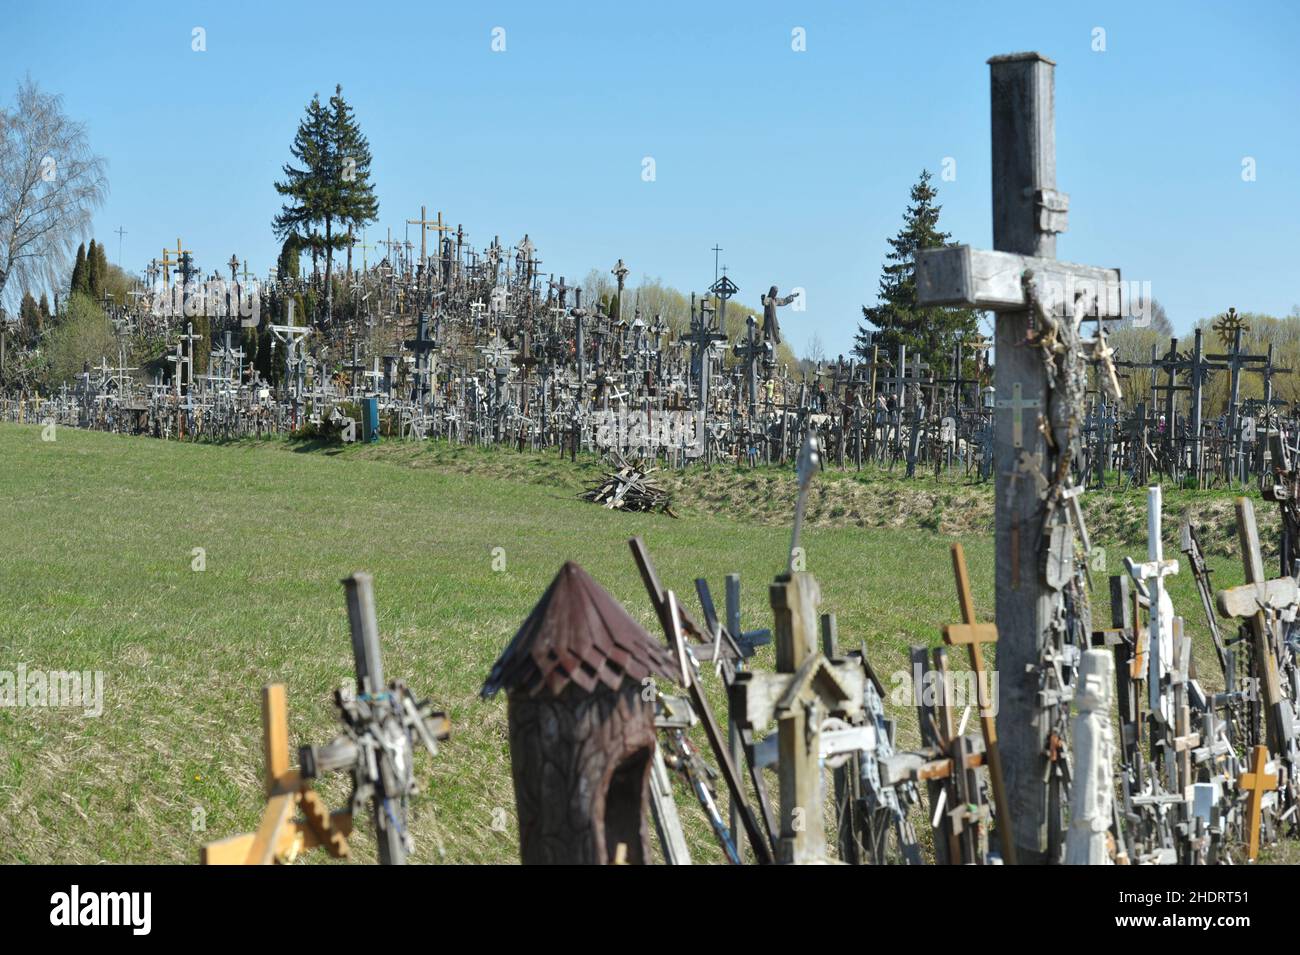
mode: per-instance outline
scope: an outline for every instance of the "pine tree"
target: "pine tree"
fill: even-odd
[[[81,243],[78,248],[70,282],[70,291],[74,293],[87,291],[88,287],[86,283],[86,249],[85,244]]]
[[[39,301],[39,308],[42,326],[52,315],[50,308],[47,295],[43,291]]]
[[[338,85],[326,108],[315,95],[298,127],[291,153],[296,163],[283,166],[284,180],[275,184],[277,191],[288,199],[272,224],[278,238],[285,240],[296,234],[312,254],[314,272],[320,255],[325,257],[325,282],[327,302],[332,301],[333,251],[347,246],[351,255],[350,232],[378,219],[378,202],[370,179],[371,155],[367,139],[361,132],[353,111],[343,97]]]
[[[329,115],[320,102],[318,95],[314,95],[297,130],[290,152],[297,165],[285,164],[282,168],[285,179],[274,184],[278,193],[288,198],[272,224],[276,237],[283,240],[295,234],[303,245],[311,250],[314,268],[323,240],[315,228],[316,223],[324,221],[328,205],[325,185],[329,178],[331,144],[329,137]]]
[[[951,366],[955,342],[960,337],[973,335],[977,330],[978,313],[974,310],[945,307],[922,307],[917,305],[914,256],[918,250],[942,247],[949,243],[950,235],[937,228],[941,206],[935,203],[937,191],[931,184],[931,174],[923,169],[910,194],[911,203],[904,215],[904,223],[897,236],[888,240],[891,248],[879,282],[878,305],[861,309],[866,322],[879,331],[875,335],[864,325],[859,327],[853,350],[861,357],[870,357],[873,344],[879,344],[887,354],[893,354],[899,344],[905,345],[910,353],[916,353],[934,369]]]
[[[378,219],[378,202],[370,176],[372,157],[367,139],[361,131],[352,108],[343,98],[341,85],[336,85],[336,91],[330,102],[330,128],[337,175],[334,187],[337,217],[345,232],[339,238],[339,246],[347,248],[347,269],[351,272],[352,244],[353,233]],[[327,276],[331,265],[327,257]],[[327,237],[330,226],[327,220]]]

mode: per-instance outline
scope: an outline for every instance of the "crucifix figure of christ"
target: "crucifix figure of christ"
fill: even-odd
[[[1230,371],[1229,398],[1226,421],[1227,452],[1225,456],[1225,474],[1234,482],[1239,479],[1244,483],[1246,479],[1243,446],[1243,434],[1240,392],[1241,372],[1256,364],[1271,363],[1271,355],[1251,355],[1242,350],[1242,333],[1246,328],[1236,316],[1235,309],[1230,309],[1226,318],[1234,320],[1227,327],[1231,329],[1232,339],[1231,350],[1226,353],[1206,355],[1211,362],[1221,362]]]
[[[764,308],[763,336],[775,346],[780,344],[781,339],[777,312],[777,308],[791,304],[798,296],[798,292],[784,297],[779,297],[778,286],[772,285],[766,296],[761,296],[761,303]]]
[[[292,404],[292,422],[294,429],[300,425],[300,407],[305,386],[304,375],[304,364],[302,360],[302,343],[312,332],[311,327],[294,325],[294,302],[290,299],[287,303],[287,324],[283,325],[270,324],[268,327],[277,342],[284,347],[285,357],[284,383]]]
[[[994,252],[956,246],[919,252],[916,258],[918,304],[980,308],[997,312],[995,387],[999,395],[1014,395],[1019,407],[998,407],[994,422],[996,583],[997,662],[1000,673],[1017,675],[1000,682],[997,721],[1018,861],[1032,865],[1057,860],[1062,851],[1070,687],[1066,649],[1090,630],[1080,551],[1087,552],[1078,498],[1069,476],[1071,460],[1079,451],[1086,350],[1078,337],[1082,317],[1119,317],[1119,271],[1056,261],[1056,235],[1065,230],[1068,197],[1056,189],[1054,122],[1054,63],[1036,52],[993,57],[989,62],[991,83]],[[1013,423],[1032,402],[1039,402],[1034,426],[1020,425],[1020,449],[1014,445]]]
[[[712,351],[715,343],[726,341],[726,336],[712,326],[708,319],[707,300],[701,302],[701,311],[697,314],[692,300],[692,316],[689,335],[679,339],[691,342],[691,371],[696,385],[697,409],[706,414],[708,410],[710,380],[712,373]]]
[[[758,396],[757,371],[759,358],[766,354],[769,347],[766,342],[757,342],[755,333],[757,321],[752,315],[747,318],[747,340],[743,343],[738,343],[733,346],[733,353],[744,361],[748,413],[751,418],[757,417]]]

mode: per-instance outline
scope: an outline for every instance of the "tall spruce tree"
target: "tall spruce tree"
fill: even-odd
[[[343,233],[339,237],[339,246],[347,248],[347,270],[351,272],[352,260],[353,234],[378,219],[378,202],[370,176],[372,157],[367,139],[361,131],[352,107],[343,99],[341,85],[336,85],[336,91],[330,102],[330,129],[338,175],[335,190],[338,217]],[[327,275],[331,265],[327,257]]]
[[[332,259],[334,250],[347,247],[351,256],[350,236],[353,230],[378,219],[378,204],[370,178],[371,155],[366,138],[361,132],[352,109],[343,98],[339,85],[327,109],[315,94],[299,126],[290,152],[296,163],[283,166],[284,180],[275,184],[277,191],[288,200],[272,223],[277,237],[284,240],[295,234],[312,253],[314,272],[319,256],[324,254],[327,313],[332,299]]]
[[[323,238],[314,226],[324,220],[329,199],[325,185],[328,181],[331,145],[329,135],[329,116],[320,102],[319,95],[314,95],[298,128],[289,151],[296,164],[286,163],[282,168],[285,179],[274,184],[277,192],[287,200],[273,220],[273,229],[276,237],[283,240],[294,234],[312,254],[314,271]]]
[[[911,203],[904,214],[904,224],[896,236],[888,240],[891,247],[879,281],[878,305],[861,308],[866,322],[876,330],[875,336],[867,325],[860,326],[855,341],[854,352],[865,358],[870,357],[872,344],[878,344],[887,355],[892,355],[899,344],[905,345],[911,354],[917,353],[934,369],[951,369],[954,344],[958,338],[972,336],[978,329],[978,311],[947,307],[922,307],[917,304],[914,256],[918,250],[942,247],[949,244],[950,234],[938,229],[941,206],[936,203],[937,191],[931,184],[931,173],[923,169],[910,194]]]

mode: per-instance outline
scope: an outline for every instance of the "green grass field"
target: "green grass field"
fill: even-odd
[[[476,695],[493,661],[566,558],[577,560],[655,634],[659,634],[625,541],[643,535],[665,582],[695,609],[693,578],[705,575],[720,598],[724,573],[740,572],[746,627],[770,625],[766,583],[784,567],[794,483],[784,472],[725,469],[669,476],[682,518],[614,513],[576,499],[584,481],[599,473],[594,463],[435,445],[389,445],[333,451],[276,441],[219,446],[177,443],[60,429],[55,441],[43,441],[39,427],[0,426],[0,669],[103,670],[105,711],[97,720],[70,709],[0,708],[0,862],[195,862],[202,843],[253,829],[262,810],[259,690],[268,681],[288,684],[291,744],[328,741],[336,732],[331,693],[353,673],[341,578],[356,569],[373,572],[387,670],[449,712],[454,731],[436,759],[418,757],[427,788],[415,804],[416,861],[511,862],[518,859],[503,698],[483,702]],[[941,625],[958,619],[948,556],[949,533],[961,533],[981,616],[993,618],[989,488],[829,473],[819,480],[804,541],[828,611],[837,613],[842,645],[866,643],[878,673],[905,669],[909,644],[938,644]],[[1122,554],[1145,555],[1142,493],[1100,495],[1098,541],[1107,547],[1113,572]],[[1209,641],[1189,574],[1173,579],[1173,599],[1195,637],[1201,674],[1214,673]],[[693,851],[702,859],[717,859],[706,827],[682,793]],[[1218,586],[1241,582],[1240,559],[1214,556]],[[366,819],[353,843],[359,861],[375,858]],[[332,806],[342,805],[347,788],[340,779],[325,787]],[[915,738],[911,710],[899,713],[904,741]],[[1097,625],[1110,622],[1102,578]],[[1176,540],[1176,510],[1168,510],[1166,540]],[[504,549],[505,571],[493,571],[493,549]],[[204,549],[205,570],[193,570],[196,547]],[[771,666],[771,647],[759,652],[758,666]],[[1222,494],[1194,505],[1220,509]]]

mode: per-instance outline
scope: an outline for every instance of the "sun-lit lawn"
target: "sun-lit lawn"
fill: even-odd
[[[174,443],[61,429],[52,443],[37,428],[0,425],[0,669],[103,670],[105,710],[98,719],[61,709],[0,709],[0,862],[193,862],[202,843],[254,828],[262,808],[259,687],[275,680],[288,685],[292,744],[327,741],[336,731],[330,693],[353,672],[340,578],[357,569],[374,573],[386,669],[449,712],[454,732],[435,760],[419,757],[427,788],[415,806],[416,861],[509,862],[518,858],[503,698],[482,702],[476,694],[497,655],[566,558],[578,561],[655,633],[659,634],[626,542],[643,535],[666,583],[694,608],[694,577],[707,576],[720,600],[724,574],[740,572],[746,627],[768,626],[767,586],[788,548],[791,482],[780,474],[722,469],[682,490],[681,518],[613,513],[576,499],[595,466],[508,452],[426,446],[355,448],[336,454],[277,441],[219,446]],[[827,610],[837,614],[842,645],[866,644],[878,673],[905,669],[909,644],[937,644],[941,625],[958,619],[945,538],[920,518],[900,527],[860,526],[846,510],[835,516],[832,475],[804,540]],[[992,618],[992,545],[988,531],[963,533],[979,613]],[[1188,575],[1173,581],[1174,600],[1195,635],[1202,673],[1213,672],[1205,625]],[[684,793],[679,796],[694,851],[702,859],[718,858],[706,827]],[[729,507],[702,492],[712,479],[719,487],[750,480],[747,507]],[[1240,581],[1240,561],[1215,557],[1221,586]],[[367,819],[354,843],[359,860],[374,859]],[[956,488],[950,509],[988,490]],[[326,787],[331,803],[341,805],[347,788],[339,780]],[[1120,554],[1142,551],[1103,539],[1117,568]],[[915,738],[911,710],[898,713],[905,740]],[[888,480],[871,507],[889,507],[891,492]],[[495,548],[503,549],[505,570],[493,570]],[[761,650],[757,665],[771,666],[771,647]],[[1101,580],[1100,613],[1108,613]]]

